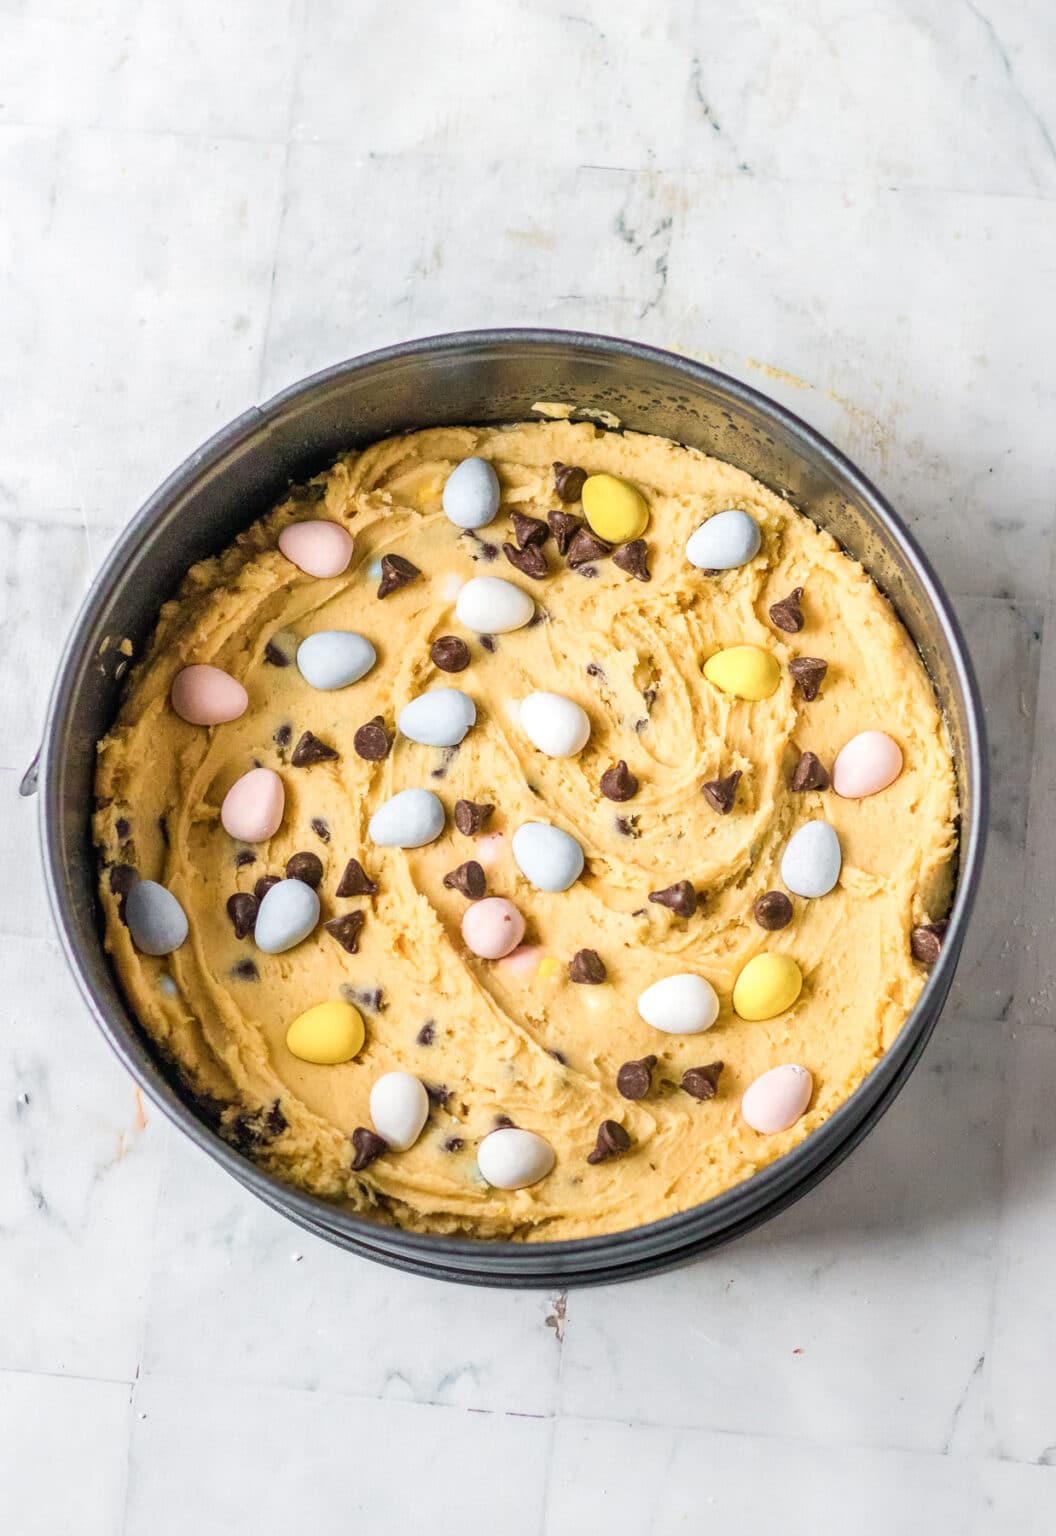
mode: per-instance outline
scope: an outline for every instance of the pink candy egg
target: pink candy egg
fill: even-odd
[[[284,811],[285,795],[283,782],[277,773],[268,768],[254,768],[240,777],[229,790],[223,801],[220,814],[223,827],[236,840],[251,843],[263,842],[272,837],[281,825]]]
[[[462,922],[462,937],[468,948],[481,958],[498,959],[510,954],[522,941],[525,931],[525,920],[517,908],[505,898],[490,897],[471,904],[466,910]]]
[[[194,725],[211,726],[232,721],[240,717],[248,707],[248,694],[242,684],[222,669],[211,665],[199,664],[185,667],[174,676],[170,696],[173,711],[184,720]]]
[[[278,541],[280,550],[290,561],[307,574],[321,578],[337,577],[346,570],[352,558],[354,544],[352,536],[343,528],[330,520],[312,520],[289,525],[281,533]]]
[[[497,832],[480,837],[476,841],[476,857],[483,867],[489,868],[495,865],[502,855],[505,841],[504,834]]]
[[[881,791],[894,782],[902,771],[903,759],[901,749],[893,739],[885,733],[877,731],[864,731],[848,741],[836,758],[832,773],[832,787],[840,797],[860,799]]]
[[[748,1125],[761,1134],[772,1134],[790,1128],[805,1112],[813,1092],[813,1078],[808,1070],[799,1065],[787,1064],[770,1069],[754,1080],[744,1093],[741,1104],[741,1113]]]
[[[541,946],[533,945],[520,945],[502,959],[501,964],[503,969],[518,977],[533,976],[538,969],[543,953]]]

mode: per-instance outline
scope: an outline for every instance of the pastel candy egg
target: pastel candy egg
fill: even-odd
[[[497,514],[500,500],[500,486],[496,471],[490,463],[480,457],[471,457],[464,460],[451,472],[444,486],[442,497],[443,510],[450,521],[462,529],[477,529],[491,523]]]
[[[388,1072],[377,1078],[371,1089],[369,1099],[370,1112],[375,1131],[395,1151],[406,1151],[417,1141],[428,1117],[429,1101],[426,1089],[418,1078],[406,1072]]]
[[[319,578],[337,577],[346,570],[352,558],[354,542],[348,531],[332,521],[321,519],[291,524],[281,531],[278,542],[280,550],[294,565],[307,574]]]
[[[719,651],[707,660],[703,668],[704,676],[726,694],[751,701],[758,701],[771,696],[779,686],[781,678],[779,662],[771,653],[757,646],[746,644]]]
[[[521,945],[501,960],[502,970],[519,978],[534,977],[539,971],[544,952],[540,945]]]
[[[740,1018],[749,1021],[763,1021],[774,1017],[792,1007],[799,995],[802,987],[802,976],[799,966],[790,956],[764,953],[751,958],[738,974],[732,996],[734,1010]]]
[[[148,880],[139,880],[129,889],[125,902],[125,920],[137,949],[148,955],[159,956],[170,953],[181,946],[188,934],[188,919],[178,899],[161,884]]]
[[[397,723],[401,733],[411,741],[435,747],[451,747],[459,744],[476,721],[476,707],[473,700],[462,690],[451,688],[437,688],[422,694],[403,707],[399,714]]]
[[[296,655],[297,666],[302,676],[309,685],[319,690],[330,691],[343,688],[361,679],[374,667],[377,657],[373,644],[362,635],[351,631],[329,630],[318,632],[305,638],[298,647]]]
[[[608,474],[597,474],[588,477],[584,483],[581,498],[584,511],[591,528],[600,538],[612,544],[620,544],[636,539],[644,532],[649,520],[648,506],[640,491],[627,481]]]
[[[240,717],[248,707],[248,695],[245,687],[227,672],[213,665],[197,664],[181,669],[175,676],[171,687],[170,698],[173,709],[182,719],[194,725],[211,726],[232,721]]]
[[[820,820],[806,823],[793,834],[784,851],[781,864],[781,877],[787,888],[795,894],[809,898],[816,898],[828,894],[838,882],[842,866],[842,852],[837,834],[829,824]]]
[[[282,879],[268,890],[260,904],[254,929],[254,938],[257,948],[264,953],[273,954],[283,953],[300,943],[312,933],[318,923],[320,914],[320,901],[316,890],[300,879]]]
[[[903,757],[900,747],[888,734],[877,731],[865,731],[851,738],[838,754],[833,767],[832,784],[834,791],[842,797],[860,799],[881,791],[894,782],[902,771]]]
[[[512,849],[515,861],[525,878],[538,889],[550,892],[566,891],[582,874],[584,866],[584,855],[581,847],[574,837],[560,829],[543,822],[527,822],[518,827],[512,838]]]
[[[376,845],[406,848],[416,848],[434,841],[444,831],[445,811],[442,803],[434,793],[420,788],[411,788],[399,792],[381,804],[370,819],[368,830],[371,839]]]
[[[231,786],[222,803],[220,815],[223,828],[236,840],[253,843],[265,841],[274,835],[281,824],[284,812],[285,792],[282,780],[275,771],[265,768],[253,768],[243,775]]]
[[[511,953],[521,943],[525,932],[525,921],[519,910],[507,899],[496,897],[487,897],[470,905],[463,916],[461,928],[463,940],[472,953],[484,959],[499,959]]]
[[[346,1002],[326,1002],[314,1006],[300,1014],[287,1029],[286,1044],[289,1051],[301,1060],[317,1065],[334,1065],[348,1061],[357,1055],[364,1043],[365,1033],[363,1019],[356,1008]]]
[[[578,754],[586,745],[591,733],[590,719],[581,706],[563,695],[547,692],[534,692],[524,699],[520,708],[520,720],[523,728],[537,749],[552,757],[565,758]]]
[[[691,564],[701,569],[726,570],[743,566],[755,558],[761,546],[761,534],[755,519],[740,509],[728,509],[714,515],[691,534],[686,546],[686,555]]]
[[[677,1035],[690,1035],[703,1032],[713,1025],[718,1015],[719,1003],[714,989],[706,979],[693,973],[679,973],[662,979],[652,984],[639,996],[637,1005],[640,1016],[653,1027],[665,1033]]]
[[[741,1115],[753,1129],[762,1134],[771,1134],[788,1129],[799,1119],[808,1107],[813,1091],[813,1078],[808,1070],[798,1065],[788,1064],[772,1068],[754,1080],[742,1096]]]
[[[535,605],[529,594],[515,584],[498,577],[482,576],[468,580],[459,592],[456,603],[456,618],[467,628],[481,634],[497,634],[511,632],[528,624],[534,615]]]
[[[477,1160],[481,1174],[487,1183],[496,1189],[513,1190],[527,1187],[538,1182],[550,1173],[555,1163],[555,1154],[549,1143],[535,1133],[515,1127],[506,1127],[493,1131],[482,1140],[478,1149]]]

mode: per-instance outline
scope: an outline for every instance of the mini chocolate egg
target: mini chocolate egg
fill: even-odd
[[[298,879],[282,879],[268,889],[259,905],[253,935],[257,949],[268,954],[282,953],[296,946],[311,934],[317,925],[320,917],[320,899],[315,889]]]
[[[212,726],[233,721],[241,716],[248,706],[248,695],[245,687],[227,672],[213,665],[197,664],[182,668],[175,676],[171,687],[170,698],[174,712],[188,723],[203,726]]]
[[[818,898],[827,894],[836,886],[842,867],[842,852],[837,834],[827,822],[816,820],[802,825],[790,839],[783,853],[781,864],[781,877],[787,888],[795,894],[809,898]]]
[[[703,675],[724,693],[750,701],[759,701],[769,697],[777,690],[781,679],[781,671],[777,658],[759,646],[744,644],[724,649],[711,656],[703,666]]]
[[[404,706],[397,718],[398,728],[405,737],[414,742],[435,747],[450,747],[459,745],[476,721],[476,707],[473,700],[463,691],[455,688],[435,688],[420,695]]]
[[[809,1104],[813,1091],[813,1077],[805,1067],[786,1063],[763,1073],[750,1084],[742,1097],[741,1112],[744,1119],[753,1129],[762,1134],[772,1134],[788,1129],[803,1115]]]
[[[639,996],[637,1004],[639,1015],[651,1026],[667,1034],[686,1035],[701,1033],[713,1025],[718,1015],[719,1003],[714,989],[706,979],[693,973],[679,973],[664,978],[652,984]]]
[[[462,461],[449,475],[443,489],[442,502],[444,513],[452,523],[463,529],[478,529],[491,523],[497,514],[500,501],[500,487],[498,477],[492,464],[480,457],[471,457]]]
[[[551,757],[564,758],[575,756],[585,747],[590,737],[591,727],[589,716],[581,706],[565,696],[549,692],[534,692],[523,700],[520,707],[520,723],[535,747]]]
[[[383,1074],[376,1079],[370,1091],[369,1108],[375,1131],[394,1151],[406,1151],[417,1141],[428,1118],[429,1100],[425,1087],[418,1078],[407,1072],[395,1071]]]
[[[697,568],[708,570],[727,570],[743,566],[755,558],[761,548],[761,534],[757,523],[748,513],[738,509],[728,509],[712,516],[691,534],[686,545],[686,558]]]
[[[613,545],[623,544],[638,538],[647,528],[649,517],[648,506],[640,491],[629,482],[613,475],[601,473],[589,476],[584,483],[581,494],[583,509],[590,527],[598,537]]]
[[[341,575],[347,568],[352,558],[354,543],[352,535],[337,523],[324,519],[292,523],[281,531],[278,542],[280,551],[296,566],[306,574],[319,578],[331,578]]]
[[[487,959],[501,959],[516,949],[523,939],[526,927],[524,917],[511,901],[497,897],[486,897],[467,907],[462,919],[461,930],[465,945],[477,956]]]
[[[343,688],[363,678],[375,665],[377,657],[373,644],[363,636],[353,631],[325,630],[308,636],[298,646],[296,657],[297,666],[304,680],[318,690],[331,691]]]
[[[394,795],[380,805],[371,818],[368,827],[368,834],[375,845],[408,848],[414,848],[426,845],[441,835],[445,824],[445,812],[443,804],[433,792],[418,788],[409,788]]]
[[[138,880],[131,886],[125,898],[124,917],[136,948],[146,955],[159,956],[171,953],[182,945],[188,935],[188,919],[178,899],[162,885],[150,880]]]
[[[542,946],[522,944],[501,959],[500,964],[504,972],[519,978],[533,977],[537,975],[544,953]]]
[[[549,1143],[535,1133],[515,1127],[504,1127],[487,1134],[478,1147],[477,1160],[480,1173],[488,1184],[497,1189],[514,1190],[533,1185],[548,1175],[554,1167],[555,1155]]]
[[[251,769],[237,780],[228,791],[221,805],[220,818],[223,826],[230,836],[241,842],[254,843],[266,841],[275,834],[282,822],[285,805],[285,792],[282,779],[275,771],[263,767]]]
[[[798,964],[786,954],[761,953],[749,960],[741,970],[734,985],[732,1001],[735,1014],[747,1021],[764,1021],[772,1018],[792,1007],[799,996],[802,986],[802,975]]]
[[[298,1016],[288,1028],[286,1038],[287,1049],[300,1060],[318,1065],[336,1065],[350,1060],[356,1056],[364,1044],[365,1032],[362,1016],[352,1004],[334,1001],[315,1005]]]
[[[528,624],[535,614],[534,601],[522,588],[500,577],[482,576],[469,579],[459,591],[456,603],[456,618],[467,628],[480,634],[491,635],[512,632]]]
[[[897,743],[886,733],[870,730],[858,734],[849,740],[837,755],[832,772],[832,788],[841,797],[859,799],[872,795],[890,786],[900,775],[903,765],[903,755]]]
[[[539,822],[527,822],[518,827],[512,838],[512,849],[515,861],[525,878],[537,889],[550,892],[566,891],[583,873],[584,857],[580,844],[568,833],[547,823]]]

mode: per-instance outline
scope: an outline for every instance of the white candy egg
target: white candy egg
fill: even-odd
[[[188,919],[178,899],[162,885],[150,880],[139,880],[131,887],[125,899],[125,919],[134,943],[141,952],[153,956],[165,955],[179,948],[186,939],[188,931]]]
[[[483,576],[469,579],[460,590],[456,603],[456,619],[467,628],[481,634],[499,634],[513,631],[527,625],[534,615],[535,605],[529,594],[513,583],[497,577]]]
[[[760,1134],[773,1134],[790,1128],[802,1115],[808,1107],[813,1091],[813,1078],[808,1070],[796,1064],[784,1064],[764,1072],[751,1083],[742,1098],[741,1113],[748,1124]]]
[[[414,1145],[421,1133],[429,1113],[429,1102],[426,1089],[418,1078],[406,1072],[390,1072],[382,1075],[373,1083],[369,1098],[370,1113],[376,1133],[384,1139],[393,1150],[404,1151]]]
[[[548,1175],[555,1164],[555,1154],[550,1144],[537,1134],[514,1127],[505,1127],[492,1132],[479,1144],[477,1161],[481,1174],[489,1185],[499,1189],[512,1190],[530,1186]]]
[[[267,954],[283,953],[300,943],[312,933],[318,923],[320,914],[320,902],[317,892],[303,881],[296,879],[285,879],[270,888],[261,901],[254,929],[254,940],[258,949]]]
[[[381,804],[370,820],[367,832],[376,845],[409,848],[422,846],[435,840],[444,831],[445,811],[442,803],[433,792],[417,788],[402,790]]]
[[[714,989],[706,979],[693,973],[679,973],[662,979],[652,984],[639,996],[637,1005],[640,1016],[653,1027],[665,1033],[677,1035],[690,1035],[703,1032],[713,1025],[718,1015],[719,1003]]]
[[[795,894],[808,898],[816,898],[828,894],[838,882],[842,865],[842,853],[837,833],[827,822],[815,820],[807,823],[797,830],[787,844],[781,861],[781,877],[787,888]]]
[[[476,721],[476,708],[472,699],[462,690],[451,688],[437,688],[422,694],[410,702],[400,711],[397,723],[402,734],[413,742],[436,747],[450,747],[459,744]]]
[[[691,534],[686,546],[686,555],[691,564],[700,569],[726,570],[742,566],[755,558],[761,546],[760,530],[754,519],[746,512],[736,509],[729,509],[716,514]]]
[[[451,522],[463,529],[477,529],[491,523],[497,514],[500,500],[500,487],[496,471],[489,462],[478,457],[470,457],[461,462],[450,474],[444,486],[442,497],[443,510]]]
[[[373,668],[377,659],[374,645],[362,635],[351,631],[327,630],[310,635],[299,645],[296,658],[299,671],[306,681],[314,688],[328,691],[343,688],[359,680]]]
[[[538,889],[550,892],[560,892],[568,889],[580,876],[584,867],[584,856],[580,844],[569,834],[549,824],[540,822],[527,822],[517,828],[512,837],[512,849],[516,863],[527,880]]]
[[[584,749],[589,739],[591,728],[589,717],[579,704],[562,695],[548,692],[534,692],[526,697],[521,704],[520,715],[522,727],[537,749],[552,757],[563,758],[574,756]]]

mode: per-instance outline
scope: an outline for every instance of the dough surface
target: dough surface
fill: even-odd
[[[746,1178],[800,1142],[847,1098],[893,1042],[927,977],[910,956],[910,928],[945,914],[955,850],[956,789],[946,735],[930,682],[909,637],[865,572],[805,517],[735,468],[659,438],[554,420],[500,429],[434,429],[386,441],[345,458],[188,575],[131,678],[117,722],[99,748],[96,825],[107,946],[134,1012],[227,1136],[281,1178],[386,1221],[420,1230],[533,1240],[564,1239],[624,1229],[692,1207]],[[568,568],[548,540],[549,578],[530,581],[501,556],[513,509],[543,517],[555,506],[554,460],[630,479],[649,500],[649,584],[602,560],[592,577]],[[358,954],[348,954],[323,927],[288,953],[268,956],[235,935],[225,903],[305,850],[323,859],[322,918],[364,910]],[[459,937],[466,898],[441,883],[446,872],[470,858],[488,858],[488,891],[518,904],[541,963],[519,968],[470,956]],[[398,738],[384,762],[364,762],[352,748],[355,729],[380,714],[391,731],[403,703],[434,686],[462,687],[477,703],[478,722],[458,749],[434,749]],[[842,877],[826,898],[794,901],[790,926],[767,933],[752,918],[754,898],[781,889],[780,855],[794,829],[818,816],[834,825],[843,848]],[[388,1070],[412,1071],[433,1089],[434,1109],[417,1145],[352,1173],[350,1133],[369,1122],[371,1082]],[[848,738],[867,728],[891,733],[906,764],[893,786],[861,802],[789,787],[800,752],[815,751],[827,768]],[[190,917],[189,939],[160,960],[135,951],[110,876],[123,863],[168,886]],[[342,690],[322,693],[264,655],[323,629],[354,629],[373,641],[379,660],[370,675]],[[287,791],[282,828],[243,865],[218,816],[224,793],[255,762],[278,770]],[[558,1154],[553,1173],[528,1190],[494,1191],[480,1179],[474,1149],[501,1116],[546,1138]],[[561,895],[533,890],[515,868],[509,837],[523,821],[545,819],[575,834],[587,854],[586,874]],[[351,1063],[311,1066],[287,1052],[285,1030],[310,1005],[342,997],[357,1003],[367,1023],[366,1045]],[[722,1003],[717,1024],[694,1038],[662,1035],[637,1016],[636,998],[651,982],[683,970],[707,976]],[[459,583],[486,572],[529,590],[544,620],[484,645],[453,618]],[[509,707],[535,689],[565,693],[589,712],[593,735],[578,758],[546,759],[521,732]],[[223,667],[247,687],[250,703],[242,719],[207,730],[181,721],[168,703],[173,674],[196,661]],[[816,1086],[807,1114],[787,1132],[762,1137],[740,1118],[740,1096],[758,1074],[785,1061],[809,1067]],[[411,785],[434,789],[448,809],[447,828],[436,843],[411,851],[372,847],[365,829],[380,800]],[[764,535],[761,553],[744,568],[710,576],[685,561],[686,538],[707,517],[731,505],[752,513]],[[793,956],[805,979],[796,1005],[765,1023],[734,1016],[729,997],[742,965],[764,951]],[[478,535],[460,534],[440,510],[444,478],[469,454],[492,461],[503,485],[500,515]],[[344,576],[320,580],[300,573],[276,548],[284,525],[315,516],[337,520],[355,535],[355,555]],[[721,646],[763,646],[780,660],[783,680],[774,696],[752,704],[725,696],[701,676],[701,664]],[[649,1097],[630,1103],[615,1090],[618,1067],[652,1052],[659,1058]],[[457,798],[494,804],[483,855],[451,817]],[[423,575],[379,602],[377,561],[388,552],[411,559]],[[829,673],[813,703],[794,690],[786,663],[799,655],[826,659]],[[618,805],[599,794],[600,773],[622,757],[641,781],[637,797]],[[454,676],[435,669],[429,645],[445,633],[467,640],[472,664]],[[684,879],[703,894],[696,916],[686,921],[646,897]],[[632,1149],[594,1166],[586,1161],[604,1118],[626,1126]],[[718,1097],[701,1103],[678,1086],[685,1069],[722,1060]],[[309,730],[339,751],[339,761],[293,768],[289,746]],[[804,630],[786,635],[768,620],[769,605],[803,586]],[[599,952],[609,973],[605,985],[573,984],[566,964],[584,946]],[[742,771],[734,811],[719,816],[701,794],[702,782]],[[335,888],[353,856],[379,884],[377,896],[338,899]]]

